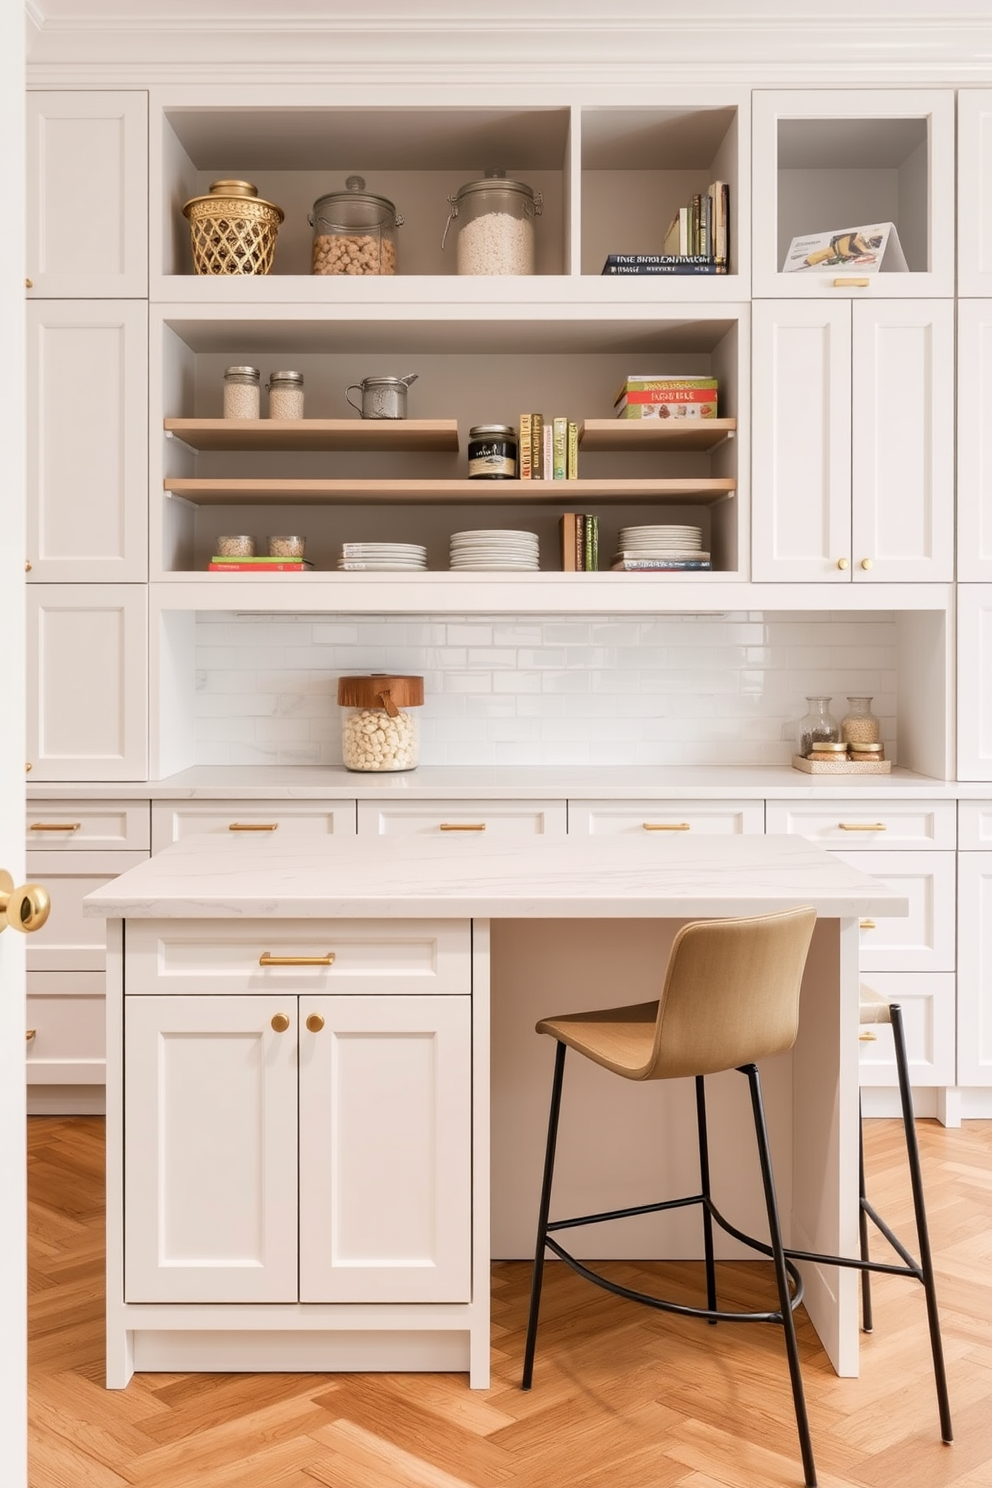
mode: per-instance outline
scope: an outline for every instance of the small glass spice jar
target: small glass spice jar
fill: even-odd
[[[849,696],[847,700],[848,704],[848,711],[842,719],[840,727],[840,737],[852,745],[860,743],[878,743],[880,739],[880,722],[871,709],[872,698],[864,696]]]
[[[230,558],[239,557],[255,557],[255,538],[250,535],[224,535],[217,538],[217,556]]]
[[[269,397],[268,413],[270,418],[280,420],[302,419],[304,415],[304,380],[302,372],[281,370],[272,373],[266,387]]]
[[[424,704],[423,677],[373,674],[369,676],[339,677],[337,699],[342,708],[342,752],[345,769],[358,772],[391,772],[413,770],[419,762],[419,730],[417,716],[412,710]]]
[[[486,424],[470,427],[468,446],[468,479],[515,479],[518,472],[518,436],[514,426],[502,424]]]
[[[250,366],[229,366],[224,373],[223,416],[230,419],[258,419],[260,415],[260,373],[258,369]]]
[[[849,747],[849,755],[852,762],[867,763],[882,762],[885,758],[884,744],[879,741],[875,742],[851,743]]]
[[[806,701],[809,709],[798,724],[798,753],[804,757],[809,757],[811,752],[820,743],[837,743],[840,739],[839,726],[829,712],[830,697],[816,696],[807,696]]]
[[[827,763],[848,763],[849,757],[847,745],[842,741],[829,741],[823,740],[814,744],[807,757],[812,761]]]

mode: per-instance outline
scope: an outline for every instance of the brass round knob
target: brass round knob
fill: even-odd
[[[26,767],[25,765],[26,772],[31,772],[33,768],[33,764],[29,761],[30,762],[26,762]]]
[[[873,566],[873,560],[870,558],[865,558],[861,560],[861,568],[864,570],[870,570]]]
[[[271,1019],[271,1026],[273,1030],[279,1033],[287,1031],[290,1026],[290,1019],[285,1013],[276,1013]]]
[[[16,887],[10,874],[4,870],[0,870],[0,931],[8,927],[27,933],[41,929],[50,915],[51,902],[47,892],[40,884],[30,883]]]
[[[25,284],[27,289],[34,288],[32,279],[26,276]]]
[[[32,572],[32,564],[30,560],[25,560],[25,572]]]
[[[321,1015],[315,1013],[308,1016],[306,1020],[306,1028],[313,1033],[318,1033],[323,1029],[325,1021]]]
[[[837,566],[839,570],[846,570],[849,566],[849,561],[847,557],[837,560]]]

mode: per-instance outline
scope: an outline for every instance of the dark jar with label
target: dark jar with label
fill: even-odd
[[[472,427],[469,432],[468,453],[468,479],[515,479],[518,473],[518,446],[517,431],[513,426],[502,424],[487,424]]]

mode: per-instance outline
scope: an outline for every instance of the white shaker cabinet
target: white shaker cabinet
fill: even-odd
[[[144,585],[30,585],[26,592],[29,666],[27,676],[27,758],[34,781],[122,781],[147,779],[147,597]]]
[[[958,1083],[962,1086],[992,1086],[992,802],[969,802],[959,803],[960,847],[958,866],[959,920],[958,925]]]
[[[953,304],[949,301],[910,300],[854,304],[812,301],[755,302],[753,306],[753,383],[752,578],[758,581],[869,582],[949,581],[953,577],[954,485]]]
[[[30,580],[36,582],[144,582],[147,577],[147,494],[148,354],[147,309],[143,301],[44,301],[27,306],[28,357],[27,552]]]
[[[992,90],[961,88],[958,93],[958,295],[962,297],[989,296],[992,292]]]
[[[992,298],[960,301],[958,308],[957,523],[957,576],[960,581],[992,581],[992,422],[988,416],[992,405]],[[992,268],[988,276],[992,287]]]
[[[148,142],[147,93],[143,92],[28,92],[26,108],[27,182],[26,265],[29,295],[36,298],[144,297],[147,293],[148,269]]]
[[[965,583],[957,585],[957,777],[963,781],[992,780],[992,584]]]

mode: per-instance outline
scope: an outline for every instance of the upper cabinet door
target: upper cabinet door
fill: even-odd
[[[958,307],[958,494],[957,527],[958,538],[957,575],[963,581],[992,581],[992,425],[988,415],[992,405],[992,299],[961,302]]]
[[[753,104],[753,294],[762,297],[872,299],[954,295],[954,95],[952,90],[866,90],[756,91]],[[871,272],[850,243],[835,245],[833,256],[802,270],[783,272],[793,239],[825,235],[826,241],[857,228],[887,223],[894,225],[908,270]]]
[[[27,94],[27,223],[26,268],[29,295],[34,298],[146,297],[147,293],[148,150],[147,95],[143,92],[113,93],[44,93]]]
[[[912,301],[853,305],[852,439],[852,577],[855,582],[951,581],[953,575],[954,500],[954,331],[952,301]]]
[[[963,90],[958,94],[958,296],[963,297],[992,296],[992,90]]]
[[[131,301],[46,302],[28,305],[28,449],[27,558],[32,582],[143,582],[147,576],[147,305]]]

